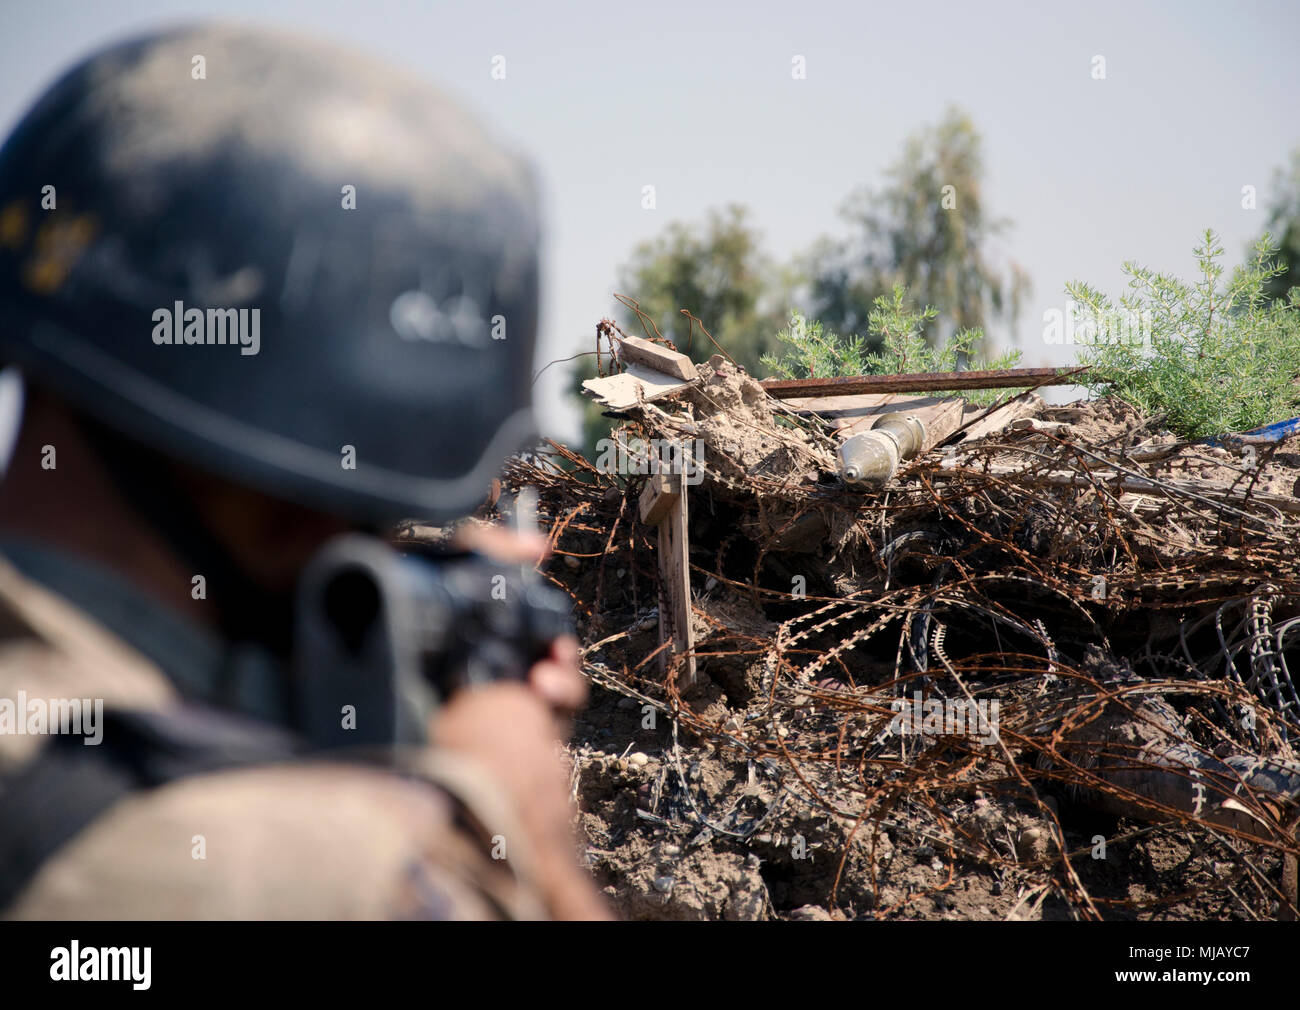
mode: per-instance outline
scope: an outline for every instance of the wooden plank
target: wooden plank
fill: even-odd
[[[659,526],[660,617],[659,626],[659,640],[662,645],[671,638],[673,655],[685,656],[679,686],[684,689],[695,683],[696,665],[691,617],[691,599],[689,575],[688,498],[684,488]],[[659,655],[661,670],[666,678],[671,658],[667,650]]]
[[[917,412],[934,408],[954,400],[953,396],[916,396],[898,393],[799,398],[784,402],[800,414],[815,414],[829,421],[851,421],[865,417],[872,418],[886,413],[899,412]]]
[[[965,401],[958,399],[951,399],[933,409],[927,418],[923,419],[926,427],[926,436],[918,455],[923,455],[935,446],[949,438],[963,423],[965,416]]]
[[[680,686],[684,688],[694,683],[696,676],[696,663],[693,651],[694,643],[691,614],[687,493],[682,474],[650,474],[640,496],[638,506],[642,521],[658,528],[659,616],[659,644],[672,643],[659,654],[660,673],[666,677],[674,656],[684,656]]]
[[[901,397],[894,401],[874,409],[869,413],[835,419],[836,428],[835,437],[842,441],[856,434],[870,429],[881,415],[898,412],[917,416],[926,427],[927,431],[936,430],[947,424],[946,420],[938,424],[940,418],[956,418],[941,437],[946,438],[960,425],[964,401],[953,398],[929,398]]]
[[[933,397],[916,397],[898,393],[872,393],[853,395],[809,397],[797,397],[784,400],[787,406],[799,413],[815,413],[827,419],[839,417],[888,412],[894,403],[915,403],[919,406],[938,401]]]
[[[698,378],[698,373],[694,364],[688,356],[643,338],[633,336],[620,339],[619,343],[621,354],[627,362],[636,362],[652,370],[660,372],[684,381],[693,381]]]
[[[927,449],[935,442],[948,437],[962,423],[983,409],[969,406],[964,400],[954,397],[921,397],[892,393],[846,396],[798,398],[785,402],[798,413],[816,413],[832,423],[836,439],[842,441],[872,427],[877,418],[885,414],[898,412],[916,415],[927,426]]]
[[[840,422],[844,426],[835,434],[844,441],[840,451],[840,473],[846,481],[872,487],[881,487],[894,477],[901,462],[922,456],[932,448],[949,438],[962,425],[965,403],[960,399],[951,399],[917,410],[900,410],[891,412],[892,417],[908,421],[902,428],[894,427],[894,434],[876,428],[882,417],[866,417]],[[919,432],[913,422],[920,422]]]

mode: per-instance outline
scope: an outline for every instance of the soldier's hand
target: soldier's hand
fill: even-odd
[[[510,795],[526,836],[513,844],[526,853],[534,870],[538,888],[553,917],[565,919],[605,919],[611,916],[589,876],[579,868],[571,822],[573,811],[569,801],[568,773],[558,748],[553,709],[534,691],[520,683],[503,681],[455,694],[440,711],[433,728],[434,744],[460,752],[477,761]]]
[[[570,635],[553,642],[551,656],[533,667],[529,675],[529,683],[533,690],[557,712],[563,715],[572,715],[586,704],[588,692],[587,683],[579,671],[579,642]],[[536,565],[545,559],[549,552],[547,539],[539,533],[519,533],[503,527],[467,523],[457,531],[455,542],[460,549],[469,550],[498,560]]]

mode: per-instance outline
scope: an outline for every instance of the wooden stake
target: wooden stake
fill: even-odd
[[[659,474],[649,476],[639,500],[639,512],[644,523],[658,527],[658,569],[660,578],[659,613],[659,645],[671,640],[673,645],[659,654],[660,671],[666,678],[673,653],[685,657],[680,685],[684,690],[697,679],[691,616],[687,495],[681,474]]]

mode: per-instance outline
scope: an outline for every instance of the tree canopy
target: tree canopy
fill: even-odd
[[[883,188],[862,187],[849,196],[841,212],[851,231],[846,239],[823,239],[812,249],[807,268],[810,281],[809,313],[840,333],[866,333],[874,302],[901,283],[918,303],[938,310],[939,337],[977,328],[987,332],[992,319],[1014,320],[1028,285],[1027,276],[1014,263],[1000,269],[991,257],[990,242],[1007,230],[1010,221],[990,214],[983,195],[984,168],[981,138],[968,116],[954,107],[936,124],[909,137],[898,160],[889,168]]]

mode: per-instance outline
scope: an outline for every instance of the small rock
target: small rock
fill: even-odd
[[[986,798],[980,797],[973,802],[971,813],[971,817],[977,830],[988,840],[1000,836],[1003,830],[1004,820],[1001,811]]]
[[[833,921],[830,913],[825,909],[819,906],[808,904],[793,910],[789,915],[790,921]]]
[[[760,864],[757,858],[751,854],[748,858],[744,867],[738,870],[729,883],[729,894],[724,904],[722,918],[727,921],[759,921],[766,918],[770,900],[765,883],[759,871]]]
[[[1038,826],[1031,826],[1021,831],[1017,840],[1017,854],[1022,861],[1036,861],[1046,858],[1049,852],[1049,837],[1047,832]]]
[[[636,708],[638,703],[636,699],[629,697],[625,697],[618,700],[616,707],[624,710]]]
[[[944,865],[942,861],[936,856],[931,862],[930,865],[933,870],[937,872],[943,871]]]
[[[651,883],[655,890],[665,894],[669,894],[673,888],[676,880],[671,876],[656,876]]]
[[[564,562],[568,568],[576,570],[582,565],[579,558],[573,555],[564,555]]]
[[[648,764],[649,760],[648,756],[642,752],[634,752],[628,756],[627,761],[631,766],[639,768],[644,767]]]

